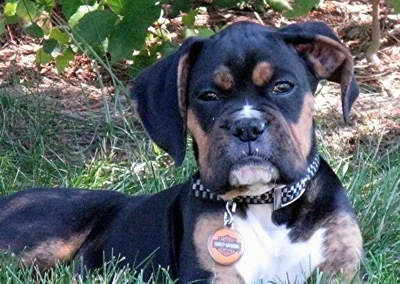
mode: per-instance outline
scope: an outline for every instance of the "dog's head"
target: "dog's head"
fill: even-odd
[[[179,166],[185,155],[187,129],[191,133],[202,183],[212,191],[228,198],[238,195],[252,195],[270,185],[293,182],[305,176],[306,169],[316,151],[313,122],[314,104],[314,94],[319,80],[324,79],[340,83],[344,120],[348,122],[350,109],[358,94],[358,88],[353,75],[353,63],[350,53],[326,24],[314,22],[290,25],[280,30],[272,29],[254,23],[240,22],[230,26],[209,39],[191,38],[185,41],[177,52],[149,68],[138,77],[132,89],[132,96],[136,104],[136,110],[151,138],[172,156]]]

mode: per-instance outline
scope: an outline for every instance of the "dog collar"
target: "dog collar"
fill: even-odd
[[[305,191],[308,182],[313,179],[319,167],[320,161],[320,156],[316,154],[312,162],[307,169],[307,173],[305,177],[300,180],[301,181],[291,183],[287,185],[280,185],[265,193],[257,196],[239,196],[234,198],[233,201],[237,203],[248,204],[266,204],[273,203],[274,207],[274,210],[276,210],[289,205],[299,199]],[[212,192],[207,188],[203,186],[199,178],[195,178],[192,187],[193,192],[195,197],[216,201],[224,201],[219,195]]]

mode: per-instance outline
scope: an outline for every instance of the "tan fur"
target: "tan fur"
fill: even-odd
[[[207,246],[208,239],[210,235],[223,226],[223,217],[224,213],[222,210],[221,213],[210,214],[206,214],[199,217],[196,223],[193,235],[194,237],[194,243],[196,251],[197,257],[203,269],[214,274],[213,279],[210,279],[209,283],[233,283],[237,284],[244,283],[242,276],[231,266],[225,266],[214,262],[209,254]]]
[[[24,251],[20,259],[21,263],[25,265],[30,265],[34,263],[40,267],[38,268],[44,268],[53,267],[57,261],[67,261],[71,260],[78,250],[79,250],[86,238],[89,233],[89,231],[80,234],[74,235],[66,239],[56,239],[48,240],[35,247],[31,249]]]
[[[264,61],[258,63],[253,70],[252,75],[252,80],[255,85],[261,87],[266,85],[270,80],[273,74],[273,68],[269,62]]]
[[[186,93],[187,87],[187,82],[189,70],[188,64],[188,60],[189,56],[186,54],[180,58],[178,68],[177,75],[178,97],[179,107],[181,115],[184,121],[186,121],[187,109]]]
[[[187,118],[187,126],[190,132],[193,136],[195,140],[199,150],[199,159],[198,163],[199,169],[203,177],[210,176],[214,175],[214,169],[208,166],[207,154],[211,146],[209,135],[208,135],[202,130],[200,125],[196,117],[189,108]]]
[[[296,124],[289,124],[290,128],[296,143],[303,157],[307,157],[311,150],[312,144],[312,124],[314,112],[314,98],[312,94],[307,94],[304,101],[303,108],[298,121]]]
[[[229,68],[223,65],[220,65],[214,72],[213,77],[214,75],[213,80],[216,85],[223,90],[228,90],[232,89],[235,85],[234,78]]]
[[[353,61],[348,58],[349,54],[346,48],[339,43],[334,40],[324,36],[316,36],[316,42],[310,43],[298,44],[294,47],[301,53],[305,53],[309,61],[311,62],[318,77],[323,78],[327,78],[340,66],[346,61]]]
[[[320,266],[320,269],[329,275],[340,278],[344,276],[344,280],[348,281],[352,280],[359,266],[363,254],[361,233],[356,220],[349,215],[344,213],[339,213],[330,217],[323,225],[327,227],[327,229],[325,240],[325,255],[327,260]],[[342,275],[336,275],[336,271],[340,271]]]

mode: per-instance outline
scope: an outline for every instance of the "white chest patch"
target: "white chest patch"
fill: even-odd
[[[324,261],[323,250],[323,244],[325,229],[320,229],[315,232],[310,239],[304,242],[292,243],[288,237],[289,231],[285,226],[277,226],[272,223],[271,215],[272,213],[272,205],[267,204],[265,205],[250,205],[248,210],[246,219],[235,216],[234,226],[244,239],[245,250],[243,255],[239,261],[235,263],[235,267],[242,276],[246,283],[270,283],[267,281],[275,281],[278,283],[304,283],[316,267]]]

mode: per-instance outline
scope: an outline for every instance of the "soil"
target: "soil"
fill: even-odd
[[[371,145],[377,148],[376,142],[380,140],[380,150],[384,155],[399,148],[400,134],[400,15],[395,15],[393,9],[381,1],[380,25],[382,34],[381,45],[378,55],[381,63],[373,65],[367,62],[364,55],[369,44],[371,31],[371,7],[367,0],[361,1],[323,1],[321,5],[306,16],[289,21],[280,14],[271,10],[261,14],[250,10],[216,10],[208,9],[208,13],[196,17],[196,25],[213,27],[243,20],[257,21],[270,26],[281,27],[294,22],[316,20],[328,23],[350,49],[354,57],[356,78],[360,86],[361,93],[351,112],[351,125],[344,125],[341,113],[340,98],[340,87],[336,84],[326,84],[316,97],[316,120],[321,138],[327,142],[327,146],[333,149],[346,148],[351,154],[360,145]],[[10,93],[22,92],[45,95],[56,101],[62,111],[71,115],[98,115],[100,119],[104,119],[104,97],[112,106],[116,92],[121,91],[114,89],[111,78],[106,71],[96,65],[84,55],[78,55],[70,67],[62,74],[57,74],[54,64],[40,66],[35,63],[35,52],[40,48],[40,42],[24,35],[16,27],[8,27],[7,36],[0,40],[0,88]],[[126,75],[127,65],[114,66],[114,72],[123,83],[128,85],[130,78]],[[171,20],[169,27],[176,34],[175,41],[181,41],[179,34],[182,29],[180,18]],[[96,68],[100,68],[101,77],[98,78]],[[118,118],[118,113],[115,109],[115,117]]]

